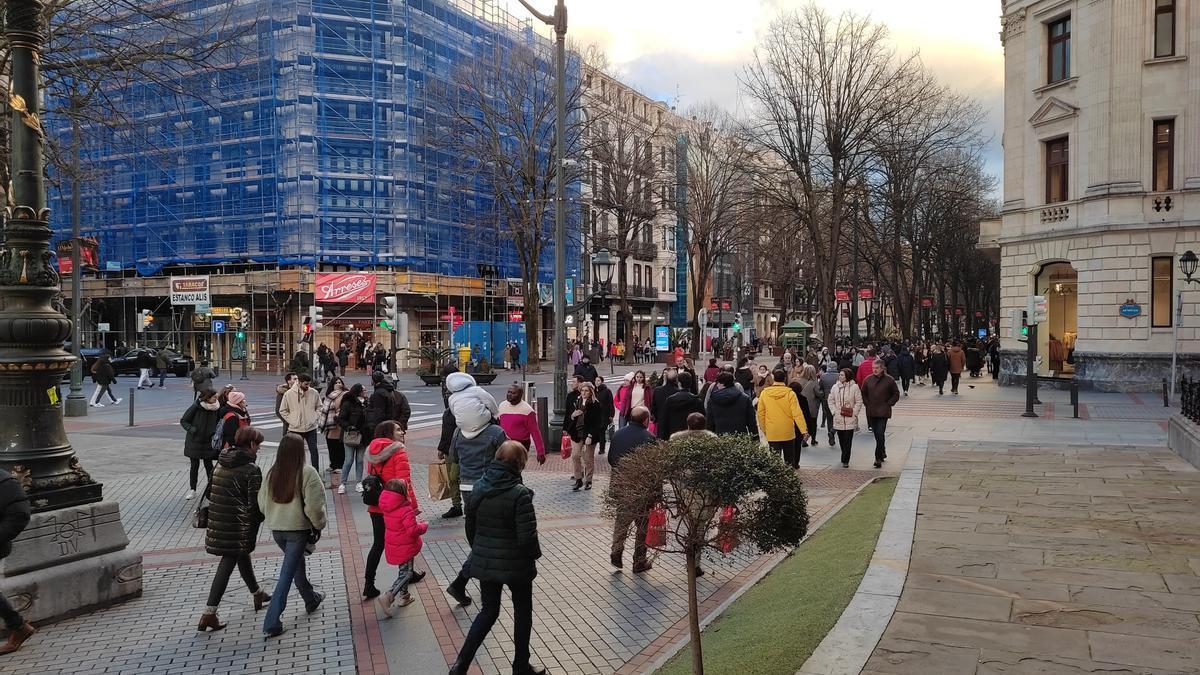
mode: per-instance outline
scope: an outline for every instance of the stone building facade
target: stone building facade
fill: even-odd
[[[1027,295],[1042,294],[1049,298],[1049,320],[1038,329],[1039,375],[1078,380],[1082,387],[1114,391],[1158,391],[1169,374],[1173,349],[1177,343],[1182,366],[1200,366],[1200,293],[1185,282],[1178,260],[1185,251],[1200,247],[1200,10],[1194,0],[1007,0],[1002,3],[1005,57],[1004,204],[1001,218],[981,224],[981,245],[999,249],[1002,273],[1003,382],[1023,381],[1025,345],[1010,337],[1011,309],[1025,307]]]

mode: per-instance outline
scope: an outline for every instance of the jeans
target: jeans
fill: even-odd
[[[408,594],[408,586],[413,570],[414,560],[411,560],[398,566],[398,575],[390,590],[393,597],[401,597]]]
[[[341,468],[341,482],[344,484],[348,482],[352,466],[356,467],[357,479],[360,483],[363,476],[363,465],[365,448],[362,446],[354,446],[346,445],[344,454],[345,458]]]
[[[374,588],[377,568],[383,553],[385,536],[385,526],[382,513],[369,513],[372,526],[372,532],[373,536],[372,545],[367,558],[365,576],[365,588]]]
[[[950,373],[951,383],[951,387],[952,393],[957,393],[958,391],[961,375],[961,373]]]
[[[841,450],[841,462],[844,464],[849,464],[854,435],[854,430],[838,430],[837,433],[838,442]]]
[[[345,462],[345,446],[341,438],[331,438],[327,437],[327,446],[328,450],[329,466],[331,470],[341,468]]]
[[[213,472],[213,460],[207,459],[190,458],[189,484],[191,490],[195,490],[197,486],[199,465],[203,461],[208,481],[211,483]]]
[[[273,538],[285,555],[280,570],[277,583],[263,625],[264,632],[271,632],[282,628],[281,616],[286,607],[288,594],[293,584],[306,604],[311,605],[318,601],[312,585],[307,578],[304,552],[309,531],[273,531]]]
[[[882,462],[886,455],[885,440],[885,435],[887,423],[889,418],[885,417],[868,417],[868,422],[871,427],[876,442],[875,453],[875,458],[876,462]]]
[[[612,556],[617,557],[623,556],[626,541],[628,537],[630,524],[635,525],[635,542],[633,558],[635,564],[646,562],[647,556],[646,538],[648,527],[648,514],[637,517],[634,513],[627,511],[617,511],[613,534],[611,552]]]
[[[7,629],[11,631],[21,627],[25,622],[21,616],[11,605],[4,594],[0,591],[0,619],[2,619]]]
[[[167,369],[158,369],[158,377],[159,379],[158,384],[160,388],[165,387],[165,381],[167,374]]]
[[[827,428],[831,438],[834,432],[833,415],[826,399],[822,399],[820,402],[820,410],[823,417],[821,426]]]
[[[260,590],[252,565],[249,553],[241,555],[227,555],[220,558],[216,574],[213,580],[208,597],[207,606],[213,608],[218,606],[225,592],[235,566],[252,594]]]
[[[457,664],[469,665],[473,660],[477,651],[499,617],[503,583],[480,581],[481,610],[472,624],[457,658]],[[514,654],[513,667],[514,671],[520,671],[528,666],[530,657],[529,646],[532,628],[532,615],[533,605],[531,581],[508,583],[513,602],[513,626]]]
[[[798,468],[800,452],[797,448],[796,439],[792,439],[785,441],[770,441],[768,444],[771,450],[777,453],[782,452],[783,458],[786,464],[793,468]]]
[[[305,432],[296,432],[297,435],[304,439],[308,446],[310,461],[313,468],[319,470],[318,431],[315,429]]]
[[[595,443],[590,444],[572,441],[572,457],[573,475],[576,480],[582,480],[587,483],[592,482],[594,473],[595,455]]]
[[[111,385],[106,384],[104,385],[97,384],[94,393],[90,402],[93,404],[98,404],[103,393],[107,395],[112,403],[117,403],[117,399],[111,389]]]

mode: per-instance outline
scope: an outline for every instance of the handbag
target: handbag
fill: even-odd
[[[736,533],[732,531],[735,522],[737,510],[735,506],[729,505],[724,507],[720,516],[718,523],[718,548],[725,554],[729,554],[738,547],[739,541]]]
[[[845,405],[844,402],[844,388],[841,393],[842,395],[842,404],[840,407],[840,415],[843,417],[855,417],[854,410],[853,406]]]
[[[560,450],[562,459],[568,459],[571,457],[572,449],[572,440],[568,434],[564,433],[561,441]]]
[[[368,475],[363,479],[362,484],[363,488],[362,497],[363,503],[369,506],[378,506],[379,500],[384,487],[384,484],[381,477],[375,473],[372,467],[368,465]]]
[[[207,529],[209,518],[209,504],[205,503],[208,499],[211,488],[211,480],[202,494],[196,508],[193,513],[192,522],[192,527],[198,529]]]
[[[343,440],[345,444],[357,447],[361,445],[363,439],[361,431],[353,429],[347,429],[343,435]]]
[[[649,514],[645,542],[648,547],[653,548],[661,548],[666,545],[667,512],[663,506],[659,505],[653,508]]]

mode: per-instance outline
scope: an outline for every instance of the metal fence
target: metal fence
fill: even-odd
[[[1186,375],[1180,378],[1180,394],[1181,412],[1183,416],[1195,423],[1200,424],[1200,380],[1194,379],[1189,379]]]

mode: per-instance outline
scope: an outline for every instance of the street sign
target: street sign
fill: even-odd
[[[220,319],[211,321],[211,332],[214,334],[225,334],[227,326],[225,321]]]
[[[513,310],[509,312],[509,322],[523,322],[523,310]]]
[[[111,328],[109,323],[98,323],[98,332],[110,332]]]
[[[859,298],[863,300],[869,300],[875,298],[874,289],[870,287],[866,287],[864,288],[860,288],[858,292]]]
[[[843,289],[836,289],[835,292],[835,300],[840,303],[847,302],[850,300],[850,291]]]

